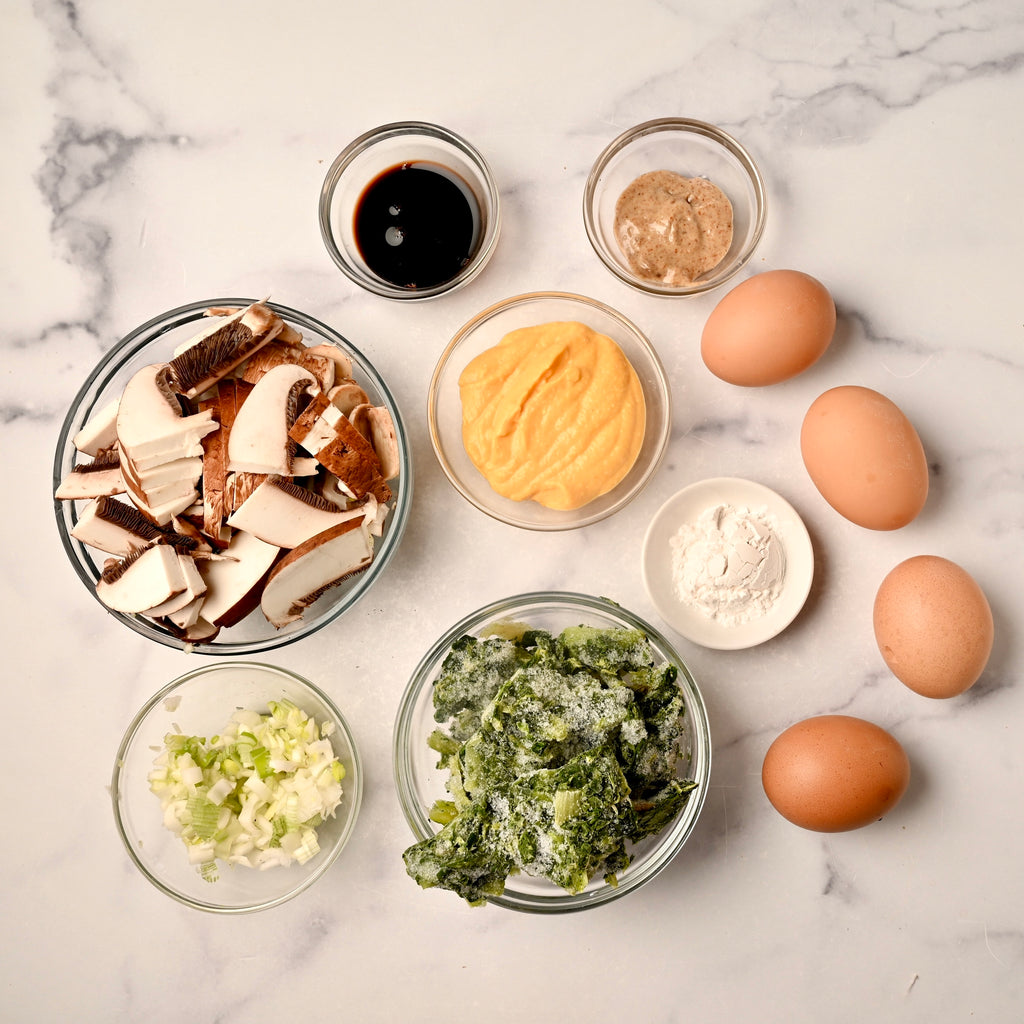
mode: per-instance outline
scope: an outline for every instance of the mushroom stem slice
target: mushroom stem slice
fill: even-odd
[[[334,379],[338,382],[351,379],[352,369],[352,362],[350,357],[335,345],[327,342],[323,342],[315,345],[307,346],[307,351],[315,355],[322,355],[329,359],[335,364]]]
[[[351,379],[342,379],[329,392],[330,401],[339,411],[348,416],[360,405],[369,404],[369,398],[364,390],[358,383]]]
[[[382,406],[371,406],[367,412],[370,435],[370,440],[381,465],[381,473],[387,481],[399,477],[400,465],[396,432],[392,417],[388,409]]]
[[[279,629],[301,618],[305,611],[325,592],[365,569],[372,563],[374,543],[361,518],[345,522],[311,538],[284,556],[272,569],[264,586],[261,602],[262,611],[270,623]]]

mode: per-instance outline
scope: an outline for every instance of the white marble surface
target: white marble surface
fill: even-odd
[[[3,8],[4,233],[1,410],[4,458],[16,475],[3,510],[4,749],[0,1009],[3,1021],[267,1021],[315,1016],[354,1021],[1019,1021],[1024,1013],[1024,705],[1019,584],[1024,575],[1024,335],[1021,318],[1024,13],[1016,1],[689,4],[676,0],[455,3],[224,2],[127,5],[109,0],[13,0]],[[364,752],[368,788],[357,836],[324,880],[301,898],[263,915],[224,919],[191,911],[162,896],[134,871],[114,830],[107,787],[117,740],[132,714],[153,690],[194,662],[145,641],[105,616],[62,559],[49,498],[51,452],[66,405],[99,355],[139,321],[189,300],[266,292],[331,323],[365,352],[390,382],[412,430],[416,476],[413,518],[399,553],[378,586],[344,620],[273,658],[324,685],[343,706]],[[561,587],[610,596],[657,622],[640,581],[643,526],[663,500],[687,483],[713,475],[744,475],[777,489],[802,512],[815,544],[818,575],[803,615],[777,639],[749,651],[723,654],[678,641],[710,704],[715,760],[708,802],[689,845],[647,889],[592,913],[550,919],[464,906],[448,894],[418,891],[399,859],[409,836],[391,784],[392,719],[408,675],[434,636],[476,605],[517,591]],[[575,534],[539,535],[507,529],[465,505],[446,482],[430,453],[424,395],[434,361],[453,330],[490,302],[529,289],[571,289],[612,303],[647,331],[670,371],[676,410],[670,452],[654,482],[627,513]],[[768,229],[750,270],[790,266],[817,275],[834,292],[841,319],[831,351],[803,377],[767,390],[735,389],[710,376],[698,358],[699,331],[718,295],[684,301],[651,300],[617,283],[588,248],[579,207],[588,166],[607,142],[632,123],[674,113],[716,122],[740,137],[759,160],[769,187]],[[469,288],[430,304],[394,304],[359,292],[336,272],[319,241],[315,205],[325,168],[347,140],[380,122],[431,119],[468,136],[489,158],[501,186],[505,226],[496,259]],[[796,443],[802,413],[818,393],[841,382],[873,386],[895,399],[919,429],[931,465],[931,495],[920,519],[894,534],[871,534],[838,518],[811,487]],[[827,837],[789,826],[765,802],[758,773],[769,741],[793,720],[832,710],[865,716],[893,731],[911,756],[914,778],[902,804],[881,823]],[[916,553],[942,554],[969,569],[990,597],[998,636],[987,672],[966,696],[931,703],[889,676],[872,639],[870,610],[876,586],[894,564]]]

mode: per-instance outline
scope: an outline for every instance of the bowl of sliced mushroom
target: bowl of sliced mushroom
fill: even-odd
[[[350,608],[369,588],[393,556],[406,525],[412,486],[410,449],[400,412],[383,379],[365,357],[338,332],[307,314],[264,300],[224,298],[192,303],[160,315],[127,334],[96,366],[72,403],[59,435],[53,470],[54,505],[59,533],[75,572],[109,613],[137,632],[165,645],[210,654],[236,655],[271,650],[315,632]]]

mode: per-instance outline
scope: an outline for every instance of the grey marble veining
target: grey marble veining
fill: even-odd
[[[0,848],[0,914],[8,925],[0,975],[2,1021],[269,1021],[312,1014],[363,1021],[825,1021],[1018,1022],[1024,1013],[1024,744],[1019,580],[1024,576],[1024,336],[1021,316],[1024,10],[1011,0],[821,4],[768,0],[702,6],[671,0],[433,5],[239,2],[128,6],[108,0],[20,0],[5,7],[0,121],[5,129],[0,408],[4,454],[21,484],[3,511],[7,827]],[[107,788],[119,736],[143,700],[194,661],[144,641],[105,616],[68,567],[53,524],[50,495],[53,447],[68,404],[99,356],[144,319],[200,297],[266,294],[333,324],[368,356],[395,392],[412,437],[416,479],[413,518],[394,561],[366,598],[334,626],[269,658],[321,683],[343,707],[362,750],[368,781],[357,834],[330,873],[304,897],[259,916],[225,920],[189,911],[158,893],[133,869],[114,830]],[[749,651],[711,652],[671,633],[709,703],[715,759],[708,799],[694,835],[670,866],[643,890],[594,913],[551,919],[464,907],[447,894],[420,891],[403,872],[400,853],[410,838],[392,783],[391,728],[406,679],[436,636],[478,605],[517,592],[551,587],[607,595],[661,626],[640,579],[642,532],[661,503],[686,484],[711,476],[747,476],[780,491],[804,517],[816,554],[815,580],[805,609],[781,636]],[[669,372],[675,413],[669,451],[654,481],[624,513],[580,532],[545,535],[512,530],[476,512],[449,487],[430,450],[424,402],[432,367],[452,332],[491,302],[533,288],[578,291],[614,305],[649,335]],[[588,247],[579,203],[594,157],[630,124],[672,113],[719,123],[749,147],[767,178],[769,213],[764,239],[745,273],[785,266],[807,271],[830,286],[840,318],[827,355],[801,377],[768,389],[734,389],[708,374],[699,357],[700,329],[721,293],[684,301],[650,300],[614,280]],[[327,166],[346,141],[375,124],[406,118],[433,120],[468,136],[493,164],[503,200],[503,231],[496,258],[468,288],[430,304],[393,304],[358,291],[337,273],[320,243],[315,204]],[[799,459],[799,423],[817,394],[847,382],[886,392],[919,429],[930,466],[930,498],[919,520],[892,534],[871,534],[839,518],[815,491]],[[894,813],[858,832],[824,836],[791,827],[765,801],[759,767],[770,741],[791,722],[828,711],[862,715],[896,734],[912,760],[912,785]],[[962,698],[928,702],[894,681],[874,645],[870,607],[881,578],[901,559],[939,553],[967,567],[988,594],[997,636],[987,672]]]

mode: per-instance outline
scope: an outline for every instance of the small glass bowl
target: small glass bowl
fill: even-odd
[[[362,798],[363,774],[359,753],[344,717],[330,698],[314,684],[287,670],[255,662],[221,662],[196,669],[169,683],[149,699],[130,724],[118,749],[112,776],[111,793],[116,826],[129,856],[145,877],[163,893],[194,909],[227,914],[247,913],[282,904],[310,887],[335,862],[353,833]],[[148,776],[169,732],[210,737],[221,732],[236,709],[250,709],[265,714],[268,700],[289,699],[320,725],[332,721],[336,727],[330,737],[335,755],[345,767],[342,801],[335,813],[316,830],[321,851],[305,864],[294,863],[265,870],[220,864],[217,881],[205,881],[190,862],[183,840],[165,827],[159,799],[149,788]]]
[[[671,662],[679,668],[678,682],[685,700],[684,734],[681,740],[680,775],[698,783],[679,815],[657,835],[650,837],[631,849],[633,861],[620,875],[616,887],[597,877],[579,894],[569,894],[550,881],[521,874],[508,877],[503,895],[488,898],[488,902],[508,909],[545,914],[581,911],[613,901],[639,889],[665,868],[691,835],[707,796],[711,767],[711,739],[705,702],[688,668],[664,636],[637,616],[608,599],[567,592],[538,592],[519,595],[489,604],[466,616],[443,634],[428,651],[415,670],[401,700],[393,736],[393,763],[400,804],[417,842],[428,838],[440,829],[428,816],[434,800],[446,798],[446,773],[437,768],[438,754],[427,746],[427,738],[437,726],[433,716],[433,684],[453,643],[465,635],[487,635],[494,624],[522,624],[556,633],[567,627],[586,623],[601,628],[620,627],[641,629],[647,636],[659,662]]]
[[[391,482],[393,493],[382,537],[376,541],[374,559],[369,568],[331,589],[306,610],[302,618],[278,630],[257,610],[235,626],[224,629],[216,639],[206,642],[187,641],[146,617],[113,611],[97,599],[105,612],[136,632],[163,645],[202,654],[234,656],[264,652],[290,644],[321,629],[356,603],[378,578],[392,559],[406,527],[412,495],[412,460],[409,440],[398,406],[379,373],[359,351],[339,333],[309,315],[272,302],[265,303],[302,334],[307,344],[329,343],[338,347],[352,360],[353,374],[373,405],[386,406],[394,423],[400,466],[399,477]],[[59,435],[53,466],[53,492],[80,459],[73,439],[91,416],[121,394],[127,381],[144,365],[169,360],[175,347],[200,331],[208,308],[247,306],[255,300],[247,298],[217,298],[191,303],[162,314],[136,328],[105,354],[90,374],[70,406]],[[71,534],[84,502],[53,499],[59,537],[75,571],[93,595],[107,555],[83,544]]]
[[[662,363],[647,337],[630,321],[606,304],[582,296],[559,292],[535,292],[512,297],[483,310],[459,330],[443,352],[432,375],[428,395],[428,426],[436,458],[456,490],[481,511],[510,526],[541,531],[569,530],[595,523],[617,512],[639,494],[654,475],[664,456],[671,429],[671,392]],[[505,334],[518,328],[558,321],[579,321],[617,342],[640,378],[646,405],[646,429],[642,448],[632,468],[616,487],[576,510],[552,510],[534,501],[515,501],[497,494],[469,458],[462,441],[462,407],[458,381],[463,369],[474,357],[498,343]]]
[[[647,294],[672,297],[702,294],[716,288],[734,276],[749,261],[763,233],[766,215],[766,192],[761,173],[747,150],[725,131],[704,122],[681,118],[665,118],[646,122],[627,130],[606,147],[592,167],[584,191],[583,204],[584,224],[590,241],[602,262],[618,279]],[[615,238],[614,225],[616,204],[624,189],[641,174],[658,170],[673,171],[683,176],[707,178],[727,195],[733,207],[734,231],[730,250],[719,264],[689,285],[673,286],[639,277],[631,270]]]
[[[341,271],[357,285],[382,297],[401,300],[417,300],[431,298],[454,291],[475,278],[494,254],[500,230],[500,204],[497,184],[485,159],[470,143],[445,128],[428,123],[412,121],[386,124],[357,137],[334,159],[321,188],[319,218],[321,233],[328,252]],[[387,281],[371,270],[356,245],[354,222],[356,208],[367,186],[383,173],[398,166],[417,163],[439,166],[454,175],[455,182],[471,197],[475,223],[473,257],[455,277],[428,287],[403,287]]]

